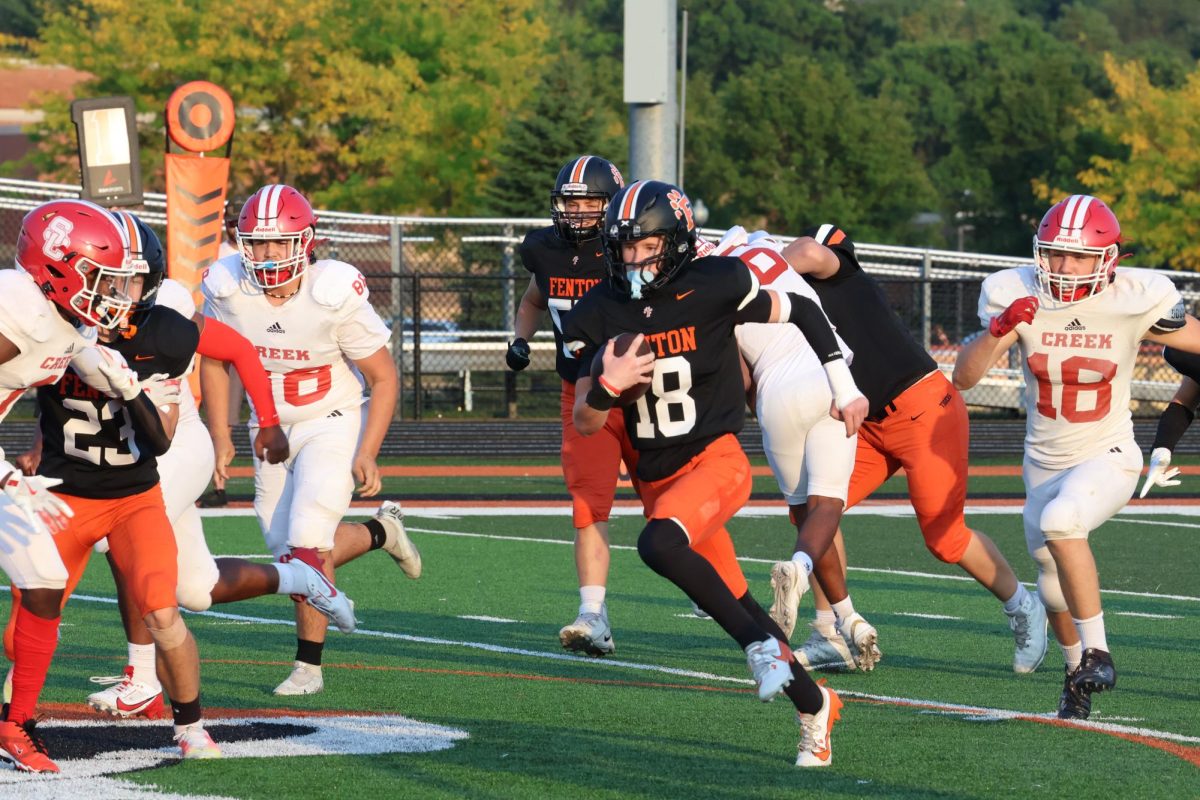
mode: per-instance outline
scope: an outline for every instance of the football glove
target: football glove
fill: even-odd
[[[531,349],[527,341],[523,338],[518,337],[511,342],[508,347],[505,358],[507,366],[514,371],[520,371],[529,366],[530,362]]]
[[[34,528],[52,535],[66,528],[73,513],[66,501],[50,492],[49,489],[62,483],[61,479],[38,476],[25,476],[5,462],[0,469],[11,470],[4,479],[3,488],[4,493],[21,511]]]
[[[1039,302],[1036,296],[1027,296],[1016,300],[1012,303],[999,315],[991,319],[989,326],[989,334],[996,338],[1001,338],[1013,330],[1020,323],[1031,323],[1039,307]]]
[[[181,380],[171,378],[165,373],[157,373],[140,382],[140,386],[156,407],[160,407],[179,404],[182,395]]]
[[[1145,498],[1153,486],[1165,487],[1181,485],[1181,480],[1173,480],[1180,472],[1179,468],[1169,468],[1171,463],[1172,451],[1163,447],[1152,450],[1150,466],[1144,483],[1139,494],[1139,498]]]

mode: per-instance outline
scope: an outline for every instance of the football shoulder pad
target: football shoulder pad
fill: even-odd
[[[237,291],[243,271],[240,254],[232,254],[211,264],[204,274],[202,285],[205,296],[212,299],[223,299],[231,296]]]
[[[338,309],[351,304],[355,306],[367,301],[369,293],[362,275],[355,266],[340,261],[324,259],[315,263],[309,272],[312,278],[311,296],[316,303],[327,308]]]

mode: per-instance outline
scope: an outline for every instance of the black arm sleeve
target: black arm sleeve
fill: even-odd
[[[1192,410],[1177,402],[1170,402],[1160,417],[1152,449],[1165,448],[1173,451],[1196,416]]]
[[[125,403],[134,427],[136,431],[150,446],[151,451],[155,457],[164,455],[170,447],[171,439],[164,430],[158,410],[145,392],[141,392],[134,400]]]
[[[808,342],[822,364],[845,357],[841,352],[831,324],[819,305],[804,295],[786,293],[791,305],[791,311],[787,321],[797,326]],[[738,323],[766,323],[770,321],[771,299],[766,291],[761,291],[740,310],[734,319]]]

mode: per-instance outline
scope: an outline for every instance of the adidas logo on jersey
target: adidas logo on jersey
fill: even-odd
[[[268,332],[273,333],[285,333],[285,331],[279,323],[275,322],[265,330]]]
[[[1078,318],[1074,318],[1071,322],[1066,325],[1064,329],[1066,331],[1079,331],[1086,330],[1086,326],[1083,325]]]

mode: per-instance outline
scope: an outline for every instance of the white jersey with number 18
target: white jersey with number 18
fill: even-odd
[[[1023,358],[1027,413],[1026,458],[1047,469],[1066,469],[1116,447],[1127,446],[1133,439],[1130,388],[1141,340],[1150,332],[1166,333],[1184,325],[1184,303],[1173,283],[1161,274],[1145,269],[1117,269],[1114,282],[1098,294],[1071,304],[1042,303],[1031,323],[1016,326]],[[1002,270],[984,280],[979,303],[979,317],[984,327],[1018,298],[1039,294],[1034,266]]]

